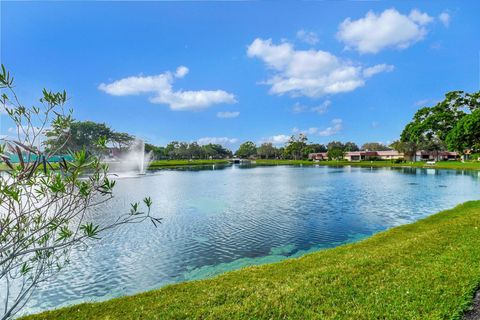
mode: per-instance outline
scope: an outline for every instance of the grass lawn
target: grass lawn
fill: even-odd
[[[252,267],[226,273],[215,278],[172,285],[158,290],[98,303],[87,303],[28,317],[28,319],[283,319],[460,319],[463,312],[469,308],[474,293],[480,283],[480,200],[460,205],[453,209],[439,213],[412,224],[401,226],[378,234],[360,242],[309,254],[299,258],[289,259],[278,263]]]
[[[348,166],[375,167],[405,167],[432,168],[447,169],[470,170],[480,170],[480,162],[471,162],[449,161],[444,161],[438,162],[434,165],[428,165],[424,162],[411,162],[396,164],[389,161],[361,161],[357,162],[341,161],[322,161],[318,162],[303,160],[267,160],[256,160],[256,164],[261,165],[315,165],[338,166]]]
[[[154,169],[171,167],[184,166],[201,165],[222,164],[226,164],[230,163],[226,160],[218,159],[214,159],[216,160],[157,160],[150,163],[149,168],[150,169]]]

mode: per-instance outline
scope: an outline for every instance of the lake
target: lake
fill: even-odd
[[[307,167],[282,166],[246,167],[234,166],[209,166],[193,169],[155,171],[143,176],[118,179],[114,199],[94,213],[96,219],[111,219],[129,210],[129,203],[150,196],[153,200],[154,215],[163,218],[163,222],[157,229],[149,222],[122,227],[105,236],[87,250],[73,253],[71,264],[52,281],[37,290],[23,312],[31,313],[74,303],[103,300],[123,295],[128,295],[160,287],[171,283],[204,278],[248,265],[279,261],[284,259],[362,239],[382,230],[411,222],[468,200],[480,199],[480,172],[426,169],[397,168]]]

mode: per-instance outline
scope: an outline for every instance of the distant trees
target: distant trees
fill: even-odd
[[[159,160],[162,159],[182,160],[189,159],[224,159],[232,156],[233,152],[218,144],[212,144],[200,145],[196,142],[189,143],[185,142],[172,141],[165,147],[157,146],[147,143],[145,145],[145,151],[153,153],[155,159]]]
[[[344,151],[349,152],[355,151],[359,151],[360,150],[358,146],[353,142],[346,142],[344,145]]]
[[[249,158],[256,155],[257,153],[257,148],[254,142],[250,141],[245,141],[247,142],[242,143],[239,148],[236,152],[235,154],[237,157],[244,158]]]
[[[134,137],[126,133],[115,132],[104,123],[98,123],[91,121],[76,121],[70,123],[69,127],[67,130],[60,132],[52,130],[46,132],[47,139],[45,142],[46,147],[50,150],[57,150],[58,152],[77,151],[82,150],[84,147],[86,151],[91,152],[98,151],[96,143],[102,140],[107,143],[110,143],[114,146],[120,148],[128,148],[134,139]]]
[[[364,143],[361,148],[362,150],[375,151],[384,151],[389,150],[389,147],[381,143],[375,142],[366,142],[368,143]]]
[[[339,141],[332,141],[327,144],[327,155],[329,160],[342,160],[345,154],[345,144]]]
[[[289,156],[293,158],[294,160],[298,160],[304,158],[304,150],[306,149],[307,145],[308,137],[304,134],[300,133],[300,134],[296,136],[294,135],[291,136],[285,148],[285,153]]]
[[[257,149],[257,156],[260,158],[265,159],[276,158],[276,157],[278,153],[278,149],[271,143],[262,143]]]

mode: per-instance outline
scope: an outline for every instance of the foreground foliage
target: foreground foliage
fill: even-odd
[[[465,310],[469,308],[474,293],[480,282],[480,201],[469,202],[412,224],[398,227],[378,234],[364,241],[310,254],[302,257],[273,264],[246,268],[211,279],[168,286],[162,289],[100,303],[83,304],[28,317],[27,319],[233,319],[441,319],[449,318],[459,319]]]
[[[54,277],[68,262],[73,249],[84,248],[99,238],[105,232],[124,224],[150,220],[155,224],[161,221],[150,216],[151,198],[145,198],[142,204],[133,202],[129,212],[121,213],[110,221],[106,219],[98,219],[92,212],[99,205],[111,199],[115,181],[110,178],[107,165],[102,163],[99,158],[83,149],[72,153],[68,162],[63,156],[54,168],[48,161],[68,144],[73,120],[71,111],[66,111],[67,92],[54,93],[44,89],[42,98],[38,102],[40,106],[26,107],[19,99],[14,91],[13,78],[2,64],[0,71],[0,104],[16,128],[16,137],[2,137],[0,143],[0,162],[8,169],[0,175],[0,320],[12,318],[26,303],[36,287]],[[42,141],[47,131],[55,138],[48,149]],[[12,154],[19,158],[19,163],[14,165],[10,161]],[[99,141],[98,148],[105,146]]]

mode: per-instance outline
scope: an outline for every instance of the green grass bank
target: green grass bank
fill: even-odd
[[[221,159],[218,159],[214,160],[160,160],[152,161],[149,165],[149,169],[156,169],[176,167],[183,166],[207,165],[218,164],[226,164],[230,163],[226,160]]]
[[[375,235],[363,241],[309,254],[302,257],[266,265],[250,267],[226,273],[215,278],[172,285],[153,291],[99,303],[87,303],[27,317],[26,319],[281,319],[460,319],[464,311],[469,308],[474,294],[480,283],[480,201],[472,201],[411,224],[397,227]]]

